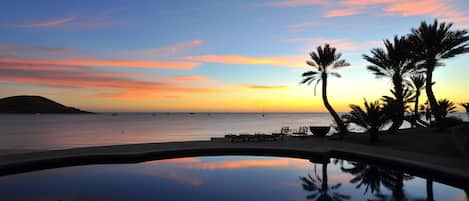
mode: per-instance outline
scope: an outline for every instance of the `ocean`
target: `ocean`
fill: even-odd
[[[301,126],[320,125],[330,125],[332,121],[328,113],[266,113],[263,118],[260,113],[170,113],[120,113],[114,116],[109,113],[90,115],[77,115],[71,114],[63,115],[53,114],[31,115],[0,115],[0,149],[54,149],[121,144],[180,141],[201,140],[208,140],[212,137],[220,137],[230,133],[266,133],[279,132],[281,127],[288,126],[292,128],[297,128]]]
[[[193,114],[187,113],[122,113],[115,115],[108,113],[90,115],[56,115],[50,114],[44,115],[0,115],[0,149],[56,149],[93,146],[136,143],[166,142],[175,141],[208,140],[212,137],[220,137],[231,133],[235,134],[244,133],[268,133],[279,132],[282,127],[287,126],[296,129],[301,126],[330,126],[333,120],[328,113],[267,113],[263,116],[258,113],[197,113]],[[463,117],[468,120],[466,115],[458,112],[457,116]]]

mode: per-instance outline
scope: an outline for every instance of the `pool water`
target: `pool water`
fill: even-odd
[[[240,156],[218,156],[216,157],[194,157],[152,161],[134,164],[100,165],[79,166],[38,171],[0,177],[0,190],[1,200],[16,201],[42,200],[57,201],[113,201],[136,200],[256,200],[327,200],[335,201],[358,200],[420,200],[463,201],[469,200],[464,190],[449,186],[410,175],[393,169],[360,163],[334,159],[327,163],[323,162],[315,163],[305,159],[276,157]]]

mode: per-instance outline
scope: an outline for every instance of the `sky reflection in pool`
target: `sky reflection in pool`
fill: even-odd
[[[15,175],[0,177],[0,194],[3,200],[16,201],[37,200],[90,201],[151,200],[337,200],[427,200],[426,179],[415,177],[392,170],[363,164],[333,160],[326,166],[301,159],[273,157],[224,156],[222,157],[199,157],[164,160],[134,164],[81,166],[46,170]],[[465,192],[459,189],[433,182],[433,200],[452,201],[463,201],[467,200]],[[323,173],[323,167],[327,174],[327,183]]]

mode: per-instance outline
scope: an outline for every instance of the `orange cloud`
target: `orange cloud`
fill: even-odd
[[[177,69],[181,70],[192,69],[200,64],[193,62],[174,62],[152,61],[124,60],[110,59],[79,58],[68,58],[46,59],[41,59],[19,58],[0,58],[0,63],[14,63],[18,64],[41,65],[68,65],[79,66],[102,67],[108,66],[119,67],[130,67],[153,68],[160,68]]]
[[[179,95],[187,93],[214,93],[219,91],[218,89],[205,87],[189,87],[163,79],[165,82],[144,81],[132,79],[129,74],[96,70],[92,68],[80,66],[54,65],[37,64],[5,63],[0,61],[0,79],[5,81],[36,85],[59,88],[80,88],[93,90],[99,92],[98,97],[108,97],[126,99],[133,99],[150,98],[159,95]]]
[[[173,55],[189,49],[197,47],[203,44],[202,40],[196,39],[198,40],[194,40],[180,43],[168,46],[167,47],[155,48],[139,52],[139,54],[145,55],[148,56],[158,56]]]
[[[254,65],[259,64],[270,65],[290,67],[302,67],[306,66],[305,63],[305,57],[301,56],[281,57],[272,57],[260,58],[250,57],[235,55],[203,55],[201,56],[193,56],[185,57],[185,59],[193,61],[202,62],[214,63],[233,64],[250,64]]]
[[[404,16],[427,15],[438,17],[452,15],[455,11],[448,2],[446,2],[435,0],[419,0],[415,1],[405,1],[393,3],[383,9],[390,14],[396,14]]]
[[[48,20],[46,21],[36,22],[21,24],[15,25],[15,27],[24,28],[41,28],[50,27],[54,27],[58,26],[63,25],[74,20],[76,18],[74,17],[63,17],[61,18]]]

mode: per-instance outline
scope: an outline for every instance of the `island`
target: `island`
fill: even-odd
[[[61,104],[47,98],[39,96],[10,96],[12,97],[0,98],[0,113],[8,113],[31,114],[55,114],[53,113],[60,114],[92,114],[92,112],[84,111],[73,107],[65,106]]]

